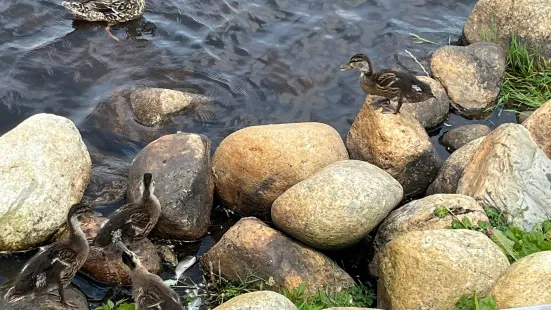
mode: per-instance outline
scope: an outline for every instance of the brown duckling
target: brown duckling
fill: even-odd
[[[154,194],[154,184],[151,173],[145,173],[140,184],[140,192],[142,196],[136,201],[125,205],[108,217],[108,220],[102,226],[92,244],[103,248],[115,246],[119,240],[125,245],[128,246],[135,241],[141,240],[149,234],[156,224],[159,218],[161,211],[161,206],[159,200]]]
[[[119,244],[119,248],[123,248],[122,257],[122,261],[129,268],[132,284],[132,296],[135,302],[136,310],[184,310],[180,302],[180,298],[178,294],[163,282],[163,280],[157,275],[149,273],[145,267],[141,265],[138,256],[124,246],[124,244]]]
[[[29,261],[16,277],[13,286],[6,292],[5,299],[12,304],[27,296],[34,296],[47,293],[53,293],[57,289],[60,297],[60,301],[63,305],[74,307],[71,303],[67,301],[64,292],[64,288],[69,285],[76,273],[86,261],[89,251],[89,247],[87,239],[84,233],[81,229],[78,216],[86,212],[92,212],[89,207],[81,204],[75,204],[70,209],[67,218],[67,223],[69,234],[65,239],[45,247],[33,257]]]
[[[384,69],[377,72],[373,72],[372,65],[370,60],[366,54],[357,54],[351,57],[349,63],[341,66],[341,71],[356,69],[361,72],[360,81],[360,85],[363,91],[368,94],[385,97],[389,102],[384,108],[383,113],[398,113],[403,103],[404,97],[410,102],[421,102],[434,97],[430,86],[423,82],[413,75],[395,70],[391,69]],[[397,108],[393,111],[389,108],[391,100],[398,99]]]

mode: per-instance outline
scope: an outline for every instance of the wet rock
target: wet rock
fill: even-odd
[[[90,178],[91,162],[87,149],[81,138],[79,131],[69,119],[51,114],[37,114],[27,119],[10,131],[0,137],[0,224],[0,251],[10,251],[23,250],[35,247],[47,241],[66,221],[67,212],[71,206],[81,200],[85,188]]]
[[[240,310],[244,309],[253,310],[297,310],[297,307],[288,299],[284,296],[278,293],[270,291],[258,291],[254,292],[246,293],[235,297],[215,308],[214,310]]]
[[[146,87],[148,88],[138,88],[131,90],[129,95],[130,105],[139,123],[145,126],[153,126],[166,120],[170,116],[176,113],[181,112],[194,105],[199,105],[203,103],[211,103],[212,99],[203,95],[167,89]]]
[[[491,43],[476,43],[465,47],[448,45],[440,48],[433,54],[431,62],[431,68],[433,76],[442,83],[445,88],[453,106],[459,111],[468,115],[478,114],[495,104],[499,91],[499,87],[503,79],[505,71],[505,54],[502,48],[498,45]]]
[[[509,265],[507,258],[497,245],[482,233],[469,230],[460,230],[442,229],[410,232],[393,240],[386,245],[379,256],[378,304],[378,308],[398,310],[407,309],[452,309],[459,298],[464,295],[484,295],[492,284]]]
[[[529,45],[534,51],[538,51],[546,58],[551,59],[551,47],[548,40],[551,36],[551,27],[548,22],[548,19],[551,14],[551,8],[548,1],[544,0],[482,0],[477,2],[464,26],[463,33],[464,37],[468,43],[480,42],[490,40],[498,42],[502,46],[504,50],[507,50],[509,45],[511,36],[515,35],[523,42]]]
[[[196,134],[180,133],[161,137],[142,149],[134,160],[128,178],[128,200],[133,201],[139,198],[139,183],[146,172],[152,173],[155,184],[155,194],[159,200],[162,208],[161,215],[151,235],[162,238],[194,240],[202,237],[207,231],[210,221],[214,187],[211,170],[210,147],[211,142],[206,136]]]
[[[448,116],[450,104],[448,96],[442,85],[437,81],[429,77],[423,76],[418,76],[419,79],[424,82],[429,84],[435,97],[425,101],[415,103],[405,102],[400,111],[406,111],[416,118],[423,127],[427,129],[435,128],[446,120]]]
[[[161,261],[172,265],[175,266],[178,264],[178,260],[176,254],[173,250],[173,249],[166,245],[156,245],[156,249]]]
[[[480,124],[473,124],[471,125],[466,125],[457,127],[445,133],[442,137],[441,143],[453,152],[458,149],[470,142],[477,139],[485,136],[490,133],[491,130],[488,126]]]
[[[108,219],[104,217],[100,217],[90,214],[85,214],[81,216],[80,225],[87,238],[87,239],[91,240],[95,238],[101,226]],[[69,232],[66,226],[60,231],[60,233],[56,235],[56,240],[62,240],[69,236]]]
[[[484,138],[479,138],[468,143],[464,146],[452,153],[444,163],[440,169],[436,177],[427,190],[426,196],[436,194],[455,194],[457,191],[458,184],[463,174],[464,170],[471,161],[481,144]]]
[[[551,251],[542,251],[522,258],[506,269],[494,283],[488,295],[495,297],[498,309],[513,308],[536,305],[551,304],[551,283],[549,280],[551,277]]]
[[[374,247],[376,252],[380,252],[383,247],[390,241],[411,231],[418,231],[442,229],[451,227],[454,216],[449,213],[451,212],[460,219],[467,218],[475,225],[480,221],[489,221],[482,207],[471,197],[457,194],[437,194],[413,201],[391,212],[389,216],[382,222],[378,229],[377,234],[374,240]],[[377,267],[377,254],[370,266],[370,272],[376,277],[378,273]],[[441,217],[435,214],[435,211],[442,207],[447,207],[450,211]]]
[[[217,192],[222,201],[233,210],[242,215],[254,215],[267,220],[270,216],[270,209],[274,200],[293,185],[307,178],[324,167],[336,161],[348,159],[348,154],[341,138],[337,131],[328,125],[319,123],[297,123],[293,124],[268,125],[248,127],[233,133],[224,139],[216,151],[213,158],[213,171]]]
[[[306,286],[306,292],[314,292],[321,289],[327,289],[333,291],[339,291],[344,288],[353,286],[354,282],[348,274],[326,256],[312,249],[294,241],[255,218],[242,218],[224,234],[220,241],[209,250],[200,260],[203,270],[207,270],[215,274],[220,274],[225,278],[231,281],[239,282],[252,275],[265,279],[273,278],[275,285],[265,288],[270,290],[279,291],[285,288],[290,289],[299,287],[303,282]]]
[[[398,114],[382,114],[380,109],[376,110],[373,105],[373,101],[378,102],[383,98],[372,96],[367,96],[366,101],[356,118],[347,136],[347,145],[351,159],[356,159],[366,161],[379,167],[387,172],[400,182],[403,188],[405,197],[412,197],[424,193],[440,167],[441,161],[425,130],[416,119],[406,112]]]
[[[516,115],[516,119],[517,123],[521,124],[525,122],[534,112],[535,111],[521,111],[523,112],[518,112]]]
[[[546,154],[550,159],[551,157],[551,100],[533,112],[523,124],[528,130],[532,138],[536,143]]]
[[[401,185],[391,176],[381,169],[366,162],[351,160],[346,160],[332,163],[307,179],[294,185],[273,202],[271,214],[273,221],[280,229],[299,240],[315,248],[332,250],[346,248],[358,242],[379,224],[385,217],[402,199],[403,191]]]
[[[485,138],[469,165],[465,169],[458,185],[458,193],[473,197],[482,205],[489,206],[501,211],[514,223],[528,230],[535,225],[551,217],[551,180],[546,176],[551,170],[551,161],[532,139],[527,129],[517,124],[503,124],[497,128]]]
[[[49,294],[45,294],[31,298],[26,298],[12,304],[8,304],[3,298],[0,298],[0,309],[13,310],[66,310],[68,308],[60,303],[58,297]],[[65,290],[65,295],[68,301],[75,305],[75,309],[88,309],[88,302],[86,297],[75,285],[69,285]],[[2,290],[0,297],[5,294]]]
[[[127,177],[130,165],[129,163],[115,158],[110,158],[95,154],[91,156],[92,160],[92,175],[90,181],[84,193],[83,201],[92,205],[105,205],[118,203],[124,200],[127,188]]]
[[[95,246],[90,246],[90,251],[87,260],[81,270],[97,281],[109,285],[131,285],[131,279],[122,261],[121,255],[110,251],[104,251]],[[151,273],[158,274],[162,268],[162,264],[155,247],[149,239],[145,238],[134,243],[129,247],[140,259],[142,265]]]

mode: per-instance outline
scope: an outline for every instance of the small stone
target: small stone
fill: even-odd
[[[465,47],[446,45],[436,50],[432,57],[431,64],[432,73],[435,78],[440,81],[446,90],[453,106],[460,112],[467,115],[472,115],[479,114],[495,104],[499,92],[499,88],[505,73],[505,64],[506,56],[504,51],[499,45],[491,43],[476,43]]]
[[[499,309],[512,308],[518,308],[527,306],[551,304],[551,251],[541,251],[522,258],[517,261],[503,272],[499,278],[494,283],[489,293],[489,295],[494,297]]]
[[[547,176],[551,169],[551,161],[532,139],[527,129],[521,125],[515,124],[503,124],[490,133],[484,140],[470,163],[465,169],[458,185],[458,193],[473,197],[482,205],[489,206],[501,211],[515,224],[527,230],[531,230],[533,226],[549,218],[551,214],[551,182]]]
[[[258,291],[254,292],[246,293],[235,297],[213,309],[216,310],[245,310],[243,309],[252,310],[297,310],[297,307],[288,299],[284,296],[278,293],[270,291]]]
[[[156,249],[159,256],[161,260],[162,261],[166,263],[170,264],[173,266],[177,266],[178,262],[177,256],[173,249],[166,245],[156,245]]]
[[[410,232],[391,241],[385,246],[379,256],[379,274],[377,298],[378,302],[378,308],[398,310],[421,309],[453,309],[457,301],[464,295],[484,295],[488,291],[492,284],[509,265],[507,258],[498,246],[482,233],[469,230],[443,229]]]
[[[59,302],[59,297],[48,294],[43,294],[32,298],[25,298],[17,302],[9,304],[2,298],[0,298],[0,309],[13,310],[67,310],[68,308]],[[89,308],[86,296],[74,285],[70,285],[65,288],[65,295],[68,301],[74,305],[75,305],[75,309],[87,309]],[[5,291],[1,291],[0,296],[4,296]]]
[[[372,104],[380,102],[383,98],[368,95],[347,136],[347,146],[349,150],[351,159],[363,160],[380,167],[399,181],[403,188],[405,197],[414,197],[425,192],[431,181],[436,175],[441,164],[438,154],[425,130],[413,116],[406,112],[396,114],[384,114]]]
[[[445,90],[442,85],[438,81],[426,76],[417,76],[417,78],[426,83],[429,84],[435,97],[422,102],[411,103],[405,101],[400,111],[405,111],[409,113],[418,120],[421,125],[426,129],[432,129],[437,127],[447,119],[450,105],[449,99]]]
[[[491,130],[488,126],[480,124],[473,124],[471,125],[466,125],[457,127],[443,134],[441,142],[444,146],[448,147],[449,150],[453,151],[457,150],[468,143],[472,141],[485,136],[489,134]]]
[[[551,157],[551,100],[550,100],[532,113],[526,120],[523,124],[528,130],[532,138],[536,143],[546,154],[550,159]]]
[[[346,160],[332,163],[307,179],[293,186],[280,196],[272,205],[272,221],[283,231],[303,242],[315,248],[332,250],[346,248],[358,242],[380,223],[385,217],[402,199],[403,190],[400,184],[391,176],[381,169],[366,162],[351,160]]]

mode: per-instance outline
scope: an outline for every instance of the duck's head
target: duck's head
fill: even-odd
[[[354,69],[358,70],[363,73],[368,75],[372,74],[372,67],[371,62],[368,56],[364,54],[357,54],[353,56],[352,56],[350,60],[347,64],[341,65],[341,71],[344,71]]]
[[[124,247],[124,249],[122,252],[122,260],[125,266],[127,266],[130,270],[134,270],[137,267],[141,265],[140,261],[138,257],[135,253]]]
[[[154,191],[155,183],[152,179],[152,174],[150,173],[145,173],[141,182],[140,183],[140,192],[143,196],[145,192],[146,197],[147,196],[152,195]]]

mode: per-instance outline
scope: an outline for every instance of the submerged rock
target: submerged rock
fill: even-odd
[[[333,291],[338,291],[354,285],[353,279],[343,270],[326,256],[312,249],[294,241],[255,218],[242,218],[224,234],[220,241],[209,250],[201,259],[203,269],[237,283],[251,276],[274,280],[273,285],[265,289],[277,291],[296,288],[305,283],[306,292],[314,292],[321,289]]]
[[[536,143],[546,154],[550,159],[551,157],[551,100],[550,100],[532,113],[526,120],[523,124],[528,130],[532,138]]]
[[[216,151],[213,158],[213,171],[217,192],[222,201],[233,210],[242,215],[253,215],[266,219],[270,217],[270,209],[274,200],[293,185],[309,177],[322,168],[336,161],[348,159],[348,154],[341,138],[337,131],[328,125],[319,123],[297,123],[293,124],[265,125],[248,127],[235,132],[224,139]]]
[[[403,191],[401,185],[391,176],[380,168],[365,162],[353,160],[334,162],[307,179],[294,185],[273,202],[271,214],[273,222],[286,233],[315,248],[322,249],[340,249],[353,245],[363,238],[382,221],[385,217],[402,199]]]
[[[440,82],[429,77],[423,76],[418,76],[417,78],[430,85],[433,93],[435,97],[425,101],[416,103],[404,102],[404,103],[400,111],[405,111],[409,113],[419,121],[419,122],[424,128],[429,129],[435,128],[446,120],[448,116],[450,104],[448,96]]]
[[[84,192],[83,201],[89,204],[105,205],[118,203],[124,200],[127,188],[127,177],[130,165],[130,164],[119,159],[104,157],[100,155],[92,155],[92,173],[90,181]]]
[[[211,170],[210,147],[211,142],[206,136],[196,134],[180,133],[161,137],[142,149],[134,160],[128,178],[128,201],[135,201],[140,197],[139,186],[145,172],[152,173],[155,184],[155,194],[159,200],[162,208],[160,217],[151,234],[161,238],[194,240],[203,236],[207,231],[210,221],[210,216],[212,207],[214,186]]]
[[[298,309],[291,301],[281,294],[271,291],[257,291],[255,292],[246,293],[235,297],[213,309],[216,310],[241,310],[245,309],[250,310],[296,310]]]
[[[476,43],[465,47],[448,45],[440,48],[433,54],[431,62],[431,68],[433,76],[445,87],[453,105],[456,109],[465,114],[470,115],[481,113],[496,102],[499,91],[499,87],[504,77],[506,56],[502,48],[498,45],[491,43]]]
[[[351,159],[356,159],[366,161],[379,167],[387,172],[400,182],[403,188],[405,197],[413,197],[424,193],[440,167],[441,161],[425,130],[416,119],[406,112],[397,114],[384,114],[374,108],[373,103],[384,99],[380,97],[367,96],[366,101],[356,118],[347,136],[347,146],[349,150]]]
[[[494,297],[497,305],[499,309],[524,307],[527,306],[549,304],[551,303],[551,251],[542,251],[522,258],[505,270],[495,282],[490,290],[489,295]]]
[[[0,251],[12,251],[23,250],[39,246],[45,242],[65,223],[69,208],[81,200],[85,188],[90,178],[91,164],[90,156],[77,128],[69,119],[51,114],[37,114],[27,119],[0,138]]]
[[[453,151],[457,150],[472,141],[485,136],[489,134],[491,130],[488,126],[480,124],[473,124],[471,125],[465,125],[457,127],[443,134],[441,141],[441,143],[453,152]]]
[[[497,128],[485,138],[469,165],[465,169],[458,185],[458,193],[473,197],[483,205],[492,207],[503,212],[509,220],[523,228],[529,230],[535,225],[551,217],[551,181],[548,176],[551,169],[551,161],[532,139],[527,129],[517,124],[503,124]]]
[[[378,302],[378,308],[398,310],[421,309],[453,309],[456,302],[464,295],[484,295],[499,276],[509,265],[507,258],[498,246],[482,233],[469,230],[462,230],[442,229],[410,232],[393,240],[386,245],[379,256],[379,274],[377,298]]]
[[[68,308],[59,302],[59,297],[48,294],[44,294],[31,298],[25,298],[13,304],[9,304],[2,298],[0,298],[0,309],[13,310],[67,310]],[[65,288],[65,296],[69,302],[75,305],[75,309],[89,309],[87,298],[75,285],[70,285]],[[0,296],[4,296],[4,291],[0,291]]]

